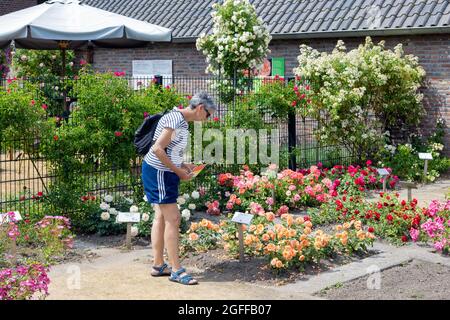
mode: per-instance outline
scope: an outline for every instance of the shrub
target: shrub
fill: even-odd
[[[383,146],[383,139],[379,131],[390,131],[400,128],[411,129],[418,125],[424,112],[421,103],[422,95],[417,92],[425,75],[424,69],[418,65],[418,58],[408,55],[404,55],[401,44],[397,45],[394,51],[384,49],[384,41],[375,46],[368,36],[365,43],[347,53],[343,42],[340,39],[332,53],[321,53],[305,45],[300,45],[299,67],[294,70],[296,74],[309,82],[311,86],[310,98],[313,106],[310,110],[310,115],[319,121],[321,127],[316,132],[317,137],[320,142],[330,145],[343,145],[351,152],[356,152],[360,161],[366,160]]]

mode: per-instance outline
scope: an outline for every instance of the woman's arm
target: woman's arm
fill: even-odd
[[[170,143],[171,139],[174,129],[169,128],[165,127],[161,134],[152,147],[152,150],[155,155],[161,162],[165,166],[171,170],[179,176],[181,180],[188,180],[192,178],[192,175],[185,170],[176,166],[170,159],[165,150]]]

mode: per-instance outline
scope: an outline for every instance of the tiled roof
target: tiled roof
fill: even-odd
[[[361,35],[387,35],[400,34],[450,32],[450,0],[249,0],[255,7],[259,16],[265,21],[273,38],[306,38],[330,36]],[[211,18],[212,4],[220,1],[208,0],[83,0],[82,3],[102,9],[173,29],[173,40],[191,40],[203,32],[210,33],[212,24]]]

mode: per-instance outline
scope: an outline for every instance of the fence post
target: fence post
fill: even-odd
[[[297,170],[296,156],[293,152],[296,147],[296,116],[295,111],[291,110],[288,115],[288,140],[289,162],[289,169],[293,170]],[[286,85],[291,81],[296,79],[294,77],[290,77],[285,80],[287,80]]]

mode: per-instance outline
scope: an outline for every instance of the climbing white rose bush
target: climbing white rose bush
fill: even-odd
[[[234,76],[234,69],[240,76],[246,70],[262,64],[264,58],[270,51],[268,47],[271,37],[264,25],[263,21],[257,16],[255,9],[247,0],[227,0],[221,5],[217,3],[213,4],[214,10],[212,14],[213,26],[212,34],[207,35],[203,33],[197,40],[197,49],[205,54],[208,65],[206,72],[231,78]]]
[[[309,83],[311,89],[309,97],[312,103],[313,107],[309,109],[309,115],[317,119],[320,125],[316,132],[318,140],[326,145],[343,145],[351,152],[355,152],[363,160],[384,147],[385,141],[389,141],[389,132],[394,129],[409,128],[418,125],[423,114],[422,99],[422,94],[418,92],[425,75],[424,69],[419,65],[417,57],[405,55],[401,44],[397,45],[393,51],[385,49],[383,40],[376,46],[368,36],[366,42],[348,53],[343,41],[339,40],[332,53],[321,53],[314,49],[305,45],[300,45],[300,53],[298,57],[299,67],[293,70],[297,78]]]

